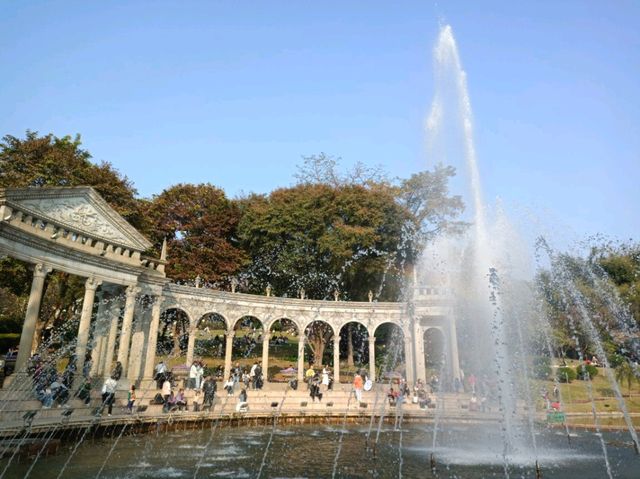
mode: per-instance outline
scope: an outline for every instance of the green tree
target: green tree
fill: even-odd
[[[72,139],[69,135],[59,138],[51,134],[39,136],[37,132],[27,130],[24,139],[6,135],[0,143],[0,187],[91,186],[117,211],[136,227],[141,227],[142,223],[136,191],[131,182],[106,162],[94,164],[88,151],[82,149],[79,135]],[[66,321],[76,313],[76,307],[83,294],[83,281],[79,278],[74,278],[66,273],[56,271],[48,277],[44,297],[41,308],[43,321],[39,322],[34,348],[40,337],[40,329]],[[19,298],[19,304],[26,304],[32,277],[32,273],[26,264],[8,258],[0,261],[0,288],[6,288]],[[0,309],[7,311],[6,305],[0,303]],[[9,308],[15,317],[15,308]],[[21,328],[12,321],[13,327]],[[24,311],[19,315],[23,317]]]
[[[147,203],[145,209],[150,234],[159,249],[163,239],[167,238],[168,260],[167,275],[174,280],[191,281],[198,275],[204,280],[211,282],[226,282],[230,275],[234,275],[246,260],[245,254],[239,247],[236,230],[240,216],[240,211],[238,205],[227,199],[223,191],[210,184],[178,184],[167,189]]]
[[[627,385],[629,396],[631,393],[631,387],[633,382],[638,382],[640,375],[640,371],[635,371],[633,366],[626,360],[616,367],[615,372],[616,381],[619,383],[626,383]]]

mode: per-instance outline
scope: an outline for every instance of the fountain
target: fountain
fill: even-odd
[[[452,304],[445,322],[459,332],[457,341],[444,342],[432,374],[441,379],[434,387],[435,407],[427,410],[400,399],[392,405],[386,396],[394,376],[381,377],[362,403],[355,401],[351,385],[339,383],[339,371],[332,397],[341,407],[331,410],[327,402],[309,406],[307,393],[288,383],[270,392],[251,392],[257,414],[231,410],[236,397],[219,393],[211,410],[163,414],[102,417],[93,414],[70,426],[68,420],[75,410],[68,408],[65,422],[36,422],[48,413],[41,409],[3,436],[0,479],[18,477],[99,478],[134,477],[424,477],[429,473],[434,477],[635,477],[640,466],[638,438],[623,395],[612,373],[587,301],[576,284],[576,264],[571,269],[547,239],[540,237],[531,255],[500,206],[493,216],[483,196],[473,136],[473,117],[466,79],[451,26],[442,26],[434,51],[436,91],[426,125],[430,155],[455,163],[458,157],[467,174],[471,210],[469,230],[461,234],[441,235],[429,244],[415,273],[415,282],[406,286],[403,316],[415,316],[419,305],[418,286],[432,283],[449,292],[445,304]],[[548,284],[571,314],[576,351],[583,351],[576,331],[584,330],[604,364],[604,372],[626,427],[610,432],[601,424],[591,379],[583,365],[584,384],[592,415],[592,428],[576,429],[563,420],[561,430],[549,426],[536,408],[537,387],[530,359],[533,355],[554,358],[551,328],[543,306],[544,290],[532,281],[534,269],[550,271]],[[270,327],[284,315],[282,307],[306,308],[306,329],[299,329],[297,378],[301,378],[311,323],[322,318],[323,307],[341,308],[338,290],[326,291],[335,301],[310,301],[300,283],[299,298],[275,298],[269,285],[266,296],[250,307],[251,298],[236,291],[238,280],[234,279],[231,293],[213,294],[198,276],[193,285],[172,285],[167,288],[175,295],[193,295],[200,306],[208,300],[242,313],[240,318],[261,316],[268,356]],[[629,339],[637,337],[637,326],[608,285],[605,275],[587,262],[577,267],[581,280],[593,283],[616,318],[617,326]],[[405,351],[416,347],[415,340],[404,336],[408,330],[397,327],[380,371],[394,371]],[[376,307],[390,314],[377,300],[383,287],[369,293],[369,303],[349,305],[349,316],[359,310],[361,323],[376,322]],[[9,388],[13,399],[28,401],[32,396],[32,379],[21,371]],[[235,329],[222,318],[225,349],[225,378],[229,375]],[[50,359],[55,362],[75,349],[75,341],[61,341],[69,331],[61,330],[48,341],[65,345]],[[147,400],[156,392],[154,383],[140,381],[139,395]],[[124,304],[124,294],[102,300],[101,309]],[[339,330],[333,331],[332,356],[339,361]],[[406,371],[413,367],[414,377],[424,374],[405,353]],[[51,442],[60,438],[63,452],[48,454]],[[135,307],[150,310],[149,297],[137,300]],[[124,326],[124,319],[113,328],[113,339]],[[375,328],[365,331],[374,336],[369,349],[375,352]],[[0,413],[6,412],[11,402],[0,403]],[[458,368],[458,342],[463,368]],[[541,348],[532,339],[542,337]],[[201,307],[202,318],[211,313]],[[189,345],[193,356],[195,339]]]

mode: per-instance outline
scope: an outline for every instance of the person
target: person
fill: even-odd
[[[93,364],[92,357],[90,353],[85,354],[85,360],[82,373],[84,378],[87,379],[89,378],[90,374]]]
[[[358,373],[356,373],[354,378],[353,385],[354,390],[357,402],[362,402],[363,380],[362,376]]]
[[[556,402],[559,401],[560,397],[560,393],[557,383],[555,386],[554,384],[553,395],[553,396]]]
[[[111,376],[115,381],[119,381],[122,375],[123,369],[123,367],[120,361],[117,361]]]
[[[166,398],[165,403],[163,407],[163,412],[167,413],[172,411],[176,409],[176,397],[173,392],[174,391],[171,391],[169,396]]]
[[[251,379],[248,372],[244,369],[243,368],[242,377],[242,383],[243,383],[245,388],[249,388],[249,387],[251,380]]]
[[[310,363],[309,368],[306,372],[305,375],[305,381],[307,384],[307,388],[309,391],[310,387],[310,383],[315,374],[315,371],[312,363]]]
[[[234,378],[233,376],[230,376],[228,380],[225,382],[224,387],[228,394],[228,396],[233,396],[234,386],[235,385]]]
[[[178,393],[175,397],[175,403],[178,407],[179,411],[184,411],[187,407],[187,401],[184,393],[184,389],[179,389]]]
[[[468,382],[471,389],[472,394],[475,395],[476,393],[476,384],[477,380],[476,376],[473,373],[468,376]]]
[[[164,399],[165,404],[172,393],[172,387],[171,382],[169,377],[165,377],[165,379],[162,386],[162,395]]]
[[[320,391],[320,380],[318,375],[317,374],[311,379],[310,388],[310,397],[312,398],[313,402],[315,402],[315,398],[318,398],[320,402],[321,402],[323,394]]]
[[[196,380],[198,372],[197,371],[197,363],[198,362],[194,361],[191,366],[189,371],[189,375],[188,388],[191,389],[197,389],[196,384]]]
[[[58,376],[51,384],[50,387],[52,394],[53,400],[58,403],[58,407],[59,407],[67,402],[69,398],[69,390],[65,384],[62,378]]]
[[[117,387],[117,380],[112,376],[105,380],[102,389],[102,406],[98,414],[101,415],[105,407],[108,407],[108,416],[112,416],[112,409],[115,398],[115,395]]]
[[[256,371],[255,388],[259,390],[261,390],[264,384],[264,380],[262,368],[261,364],[258,363],[257,368],[256,366]]]
[[[157,388],[158,389],[162,389],[163,384],[165,380],[166,374],[168,370],[166,363],[162,360],[155,368],[155,372],[154,379],[156,380]]]
[[[462,387],[460,379],[457,377],[455,377],[454,380],[454,392],[457,394],[461,392]]]
[[[67,389],[71,389],[73,385],[75,374],[77,368],[76,363],[76,359],[75,355],[71,355],[66,366],[62,376],[62,383]]]
[[[204,365],[202,361],[198,361],[197,365],[196,378],[196,390],[199,392],[202,386],[202,382],[204,375]]]
[[[391,406],[395,406],[398,396],[398,392],[394,390],[393,386],[391,386],[387,394],[387,397],[389,401],[389,405]]]
[[[241,377],[242,371],[238,362],[236,362],[236,364],[233,370],[233,384],[234,390],[236,385],[241,379]]]
[[[136,392],[135,394],[136,389],[135,385],[131,385],[130,391],[128,392],[127,403],[127,409],[130,415],[133,411],[134,404],[136,400]]]
[[[328,366],[324,365],[322,370],[321,381],[323,388],[326,392],[329,388],[329,370]]]
[[[217,387],[216,381],[210,376],[204,381],[203,387],[204,395],[203,406],[211,407],[213,404]]]
[[[77,394],[79,399],[83,400],[84,404],[87,405],[90,403],[91,397],[91,376],[87,376],[83,382]]]
[[[476,393],[472,393],[469,403],[469,411],[475,412],[478,411],[478,400],[475,394]]]
[[[256,361],[255,361],[250,370],[249,375],[250,380],[252,389],[255,390],[256,388],[256,370],[258,366],[258,362]]]
[[[53,404],[53,396],[52,391],[50,387],[46,387],[45,389],[41,389],[36,391],[36,395],[38,399],[42,402],[43,409],[50,409]]]
[[[248,397],[246,389],[243,388],[240,393],[236,407],[236,412],[247,412],[248,410]]]

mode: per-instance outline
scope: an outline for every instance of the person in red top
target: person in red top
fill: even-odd
[[[358,402],[362,402],[362,397],[363,385],[364,385],[362,376],[358,373],[357,372],[354,378],[353,385],[355,393],[356,398]]]

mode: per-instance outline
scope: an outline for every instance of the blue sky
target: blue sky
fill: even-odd
[[[498,197],[518,210],[531,209],[537,217],[550,218],[580,236],[601,232],[622,239],[639,238],[640,170],[640,1],[438,2],[297,2],[131,1],[116,2],[57,1],[4,2],[0,4],[0,134],[24,135],[26,129],[62,135],[79,133],[95,160],[107,160],[133,181],[142,196],[149,196],[176,182],[210,182],[224,189],[231,198],[243,192],[266,192],[291,183],[302,156],[321,152],[342,157],[346,166],[358,161],[383,166],[390,174],[405,177],[429,165],[425,147],[424,124],[433,92],[432,48],[441,22],[452,24],[468,79],[475,117],[477,151],[487,199]]]

